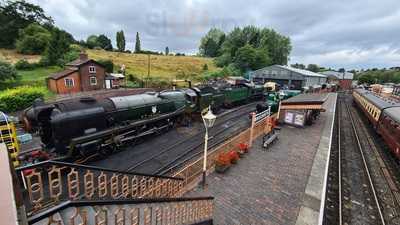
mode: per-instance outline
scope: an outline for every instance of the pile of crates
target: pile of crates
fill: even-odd
[[[10,155],[10,158],[14,166],[15,167],[19,166],[18,156],[19,150],[19,146],[16,133],[16,129],[14,123],[10,120],[8,116],[2,112],[0,112],[0,143],[5,143],[7,148]]]

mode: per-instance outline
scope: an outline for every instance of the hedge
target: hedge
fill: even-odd
[[[35,99],[44,97],[47,91],[45,87],[38,87],[23,86],[13,89],[8,89],[4,91],[0,92],[0,111],[9,112],[11,112],[23,109],[28,107],[33,103]]]
[[[24,59],[20,59],[22,60],[17,61],[14,66],[15,66],[16,69],[21,70],[32,70],[36,67],[39,66],[35,63],[30,63],[26,60]]]

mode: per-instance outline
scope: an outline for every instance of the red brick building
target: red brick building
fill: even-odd
[[[103,89],[105,88],[105,79],[106,75],[105,68],[94,60],[88,58],[87,54],[81,53],[78,59],[71,62],[66,65],[66,70],[50,75],[47,79],[47,84],[49,89],[54,92],[58,94],[64,94],[75,93],[85,91],[89,91]]]
[[[349,72],[341,73],[342,72],[330,71],[326,71],[321,73],[328,76],[328,83],[340,85],[338,86],[343,90],[347,90],[352,88],[352,83],[354,76],[354,74]]]

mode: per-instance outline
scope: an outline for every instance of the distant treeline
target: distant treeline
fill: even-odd
[[[386,69],[387,68],[379,69],[376,68],[372,69],[364,70],[357,73],[356,78],[360,84],[365,83],[369,84],[380,83],[400,83],[400,68],[398,67],[392,67],[394,68]]]

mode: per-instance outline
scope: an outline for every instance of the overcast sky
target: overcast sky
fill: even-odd
[[[400,66],[400,0],[394,0],[290,0],[270,1],[252,0],[241,1],[229,0],[122,0],[31,0],[29,1],[38,4],[55,20],[55,24],[73,34],[76,39],[86,39],[89,34],[105,34],[112,39],[115,47],[115,33],[119,30],[124,30],[128,49],[134,49],[135,35],[138,31],[141,36],[142,49],[163,51],[167,45],[172,52],[197,53],[200,38],[213,26],[229,32],[235,26],[255,25],[272,28],[291,38],[293,48],[290,58],[292,63],[298,62],[306,64],[316,63],[322,66],[335,68],[344,67],[348,69],[359,68]]]

